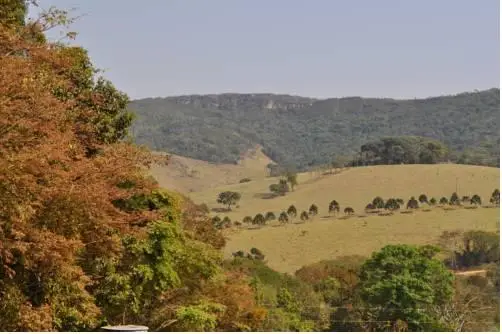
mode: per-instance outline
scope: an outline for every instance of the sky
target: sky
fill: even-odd
[[[43,9],[52,5],[64,9],[75,8],[74,15],[82,15],[71,28],[79,33],[75,43],[86,48],[97,67],[105,70],[105,77],[132,98],[159,97],[190,94],[239,93],[278,93],[322,98],[352,96],[406,98],[418,98],[500,87],[499,0],[141,0],[38,0]],[[55,30],[49,35],[54,38],[58,36]]]

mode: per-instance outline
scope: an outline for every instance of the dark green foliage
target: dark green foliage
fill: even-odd
[[[309,216],[307,212],[305,211],[303,211],[300,216],[300,219],[303,221],[305,221],[309,219]]]
[[[442,205],[444,205],[448,204],[448,199],[445,197],[441,197],[440,202],[438,202]]]
[[[381,209],[385,207],[385,202],[382,197],[381,197],[378,196],[373,199],[372,203],[375,207],[376,208]]]
[[[329,206],[329,210],[328,210],[330,214],[333,213],[338,213],[340,212],[340,208],[339,203],[335,200],[334,200],[330,202]]]
[[[464,203],[469,203],[471,200],[469,196],[462,196],[461,202]]]
[[[312,204],[309,209],[308,215],[309,214],[311,216],[316,216],[318,213],[318,209],[317,205],[313,204]]]
[[[360,298],[368,309],[367,320],[374,321],[373,330],[383,330],[385,326],[395,324],[398,320],[405,321],[409,331],[428,331],[437,329],[442,327],[441,319],[432,311],[432,306],[439,307],[448,303],[453,295],[453,285],[454,277],[441,262],[432,257],[440,250],[431,246],[417,247],[402,245],[388,245],[378,252],[373,253],[372,257],[364,263],[361,269],[360,280]],[[389,320],[389,324],[384,323]]]
[[[404,205],[404,200],[400,198],[396,199],[396,200],[400,205]]]
[[[265,259],[265,255],[258,249],[253,247],[250,251],[250,254],[254,256],[254,259],[262,261]]]
[[[225,216],[221,222],[224,227],[228,227],[231,223],[231,219],[227,216]]]
[[[476,267],[483,264],[495,263],[499,261],[500,253],[500,238],[497,233],[482,231],[471,231],[463,233],[462,240],[463,247],[459,250],[453,251],[454,261],[448,260],[445,262],[454,269],[466,269],[472,267]]]
[[[228,206],[228,210],[231,210],[231,206],[237,204],[241,197],[240,193],[230,191],[221,192],[218,196],[217,202]]]
[[[447,147],[438,141],[426,138],[415,136],[403,136],[401,137],[385,137],[375,141],[362,145],[358,156],[354,160],[351,164],[352,166],[371,165],[412,164],[432,164],[440,162],[446,159],[446,155],[448,151]]]
[[[285,224],[283,223],[288,223],[289,219],[289,217],[287,213],[283,211],[280,215],[278,220],[280,221],[278,222]]]
[[[252,220],[253,220],[251,216],[247,216],[243,218],[243,222],[248,224],[252,222]]]
[[[419,208],[419,204],[417,200],[413,197],[411,197],[407,204],[407,209],[417,209]]]
[[[481,205],[482,203],[482,201],[479,195],[475,194],[475,196],[474,194],[470,200],[470,203],[474,205]]]
[[[429,202],[427,196],[425,194],[421,194],[418,199],[420,203],[426,203],[428,204]]]
[[[253,218],[252,224],[255,225],[265,225],[266,221],[265,217],[260,213]]]
[[[288,208],[287,213],[288,215],[291,219],[296,217],[297,215],[297,210],[295,206],[293,205],[292,205]]]
[[[460,205],[460,200],[456,192],[454,192],[451,196],[449,202],[450,205]]]
[[[274,213],[272,212],[267,212],[265,216],[265,220],[268,221],[272,221],[276,219],[276,217]]]
[[[349,207],[347,207],[344,209],[344,213],[347,215],[353,215],[354,213],[354,212],[353,208]]]
[[[437,200],[433,197],[429,200],[429,204],[433,206],[437,204]]]
[[[390,198],[392,199],[388,199],[386,203],[384,208],[387,210],[392,210],[390,211],[398,210],[400,209],[400,205],[397,201],[396,199]]]
[[[289,184],[290,184],[292,192],[293,190],[294,192],[294,188],[297,184],[298,186],[297,175],[297,174],[293,172],[288,172],[286,175],[286,179]]]
[[[490,199],[490,203],[498,205],[500,204],[500,194],[499,189],[495,189],[492,194]]]
[[[269,190],[274,194],[284,196],[288,191],[289,193],[290,189],[287,180],[281,179],[278,184],[273,184],[269,186]]]
[[[475,156],[467,154],[461,157],[464,164],[474,160],[482,164],[498,165],[499,147],[499,89],[414,100],[370,99],[356,97],[320,100],[306,98],[265,94],[244,94],[198,95],[163,98],[149,98],[130,102],[130,108],[136,111],[138,117],[133,126],[133,133],[137,142],[158,150],[209,161],[235,163],[243,152],[259,144],[264,147],[264,152],[281,166],[294,166],[299,170],[332,162],[333,156],[351,155],[359,151],[363,144],[388,136],[399,136],[405,133],[439,140],[458,152],[473,148],[480,153]],[[398,147],[390,147],[392,155],[391,163],[399,163],[404,158],[409,160],[432,161],[442,158],[442,148],[432,141],[429,149],[420,151],[408,157],[406,144],[402,153]],[[490,143],[481,152],[479,147],[484,143]]]

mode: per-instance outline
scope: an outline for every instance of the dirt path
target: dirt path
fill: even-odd
[[[454,272],[455,275],[464,276],[476,276],[474,275],[486,276],[487,270],[483,269],[484,270],[476,270],[464,271]]]

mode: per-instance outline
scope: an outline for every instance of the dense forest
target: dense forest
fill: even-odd
[[[259,143],[264,148],[264,152],[278,164],[303,170],[313,166],[330,163],[338,156],[351,156],[358,153],[362,145],[384,137],[405,136],[420,136],[441,141],[449,148],[449,160],[461,163],[498,166],[499,148],[499,88],[484,91],[458,94],[454,96],[442,96],[423,99],[403,100],[352,97],[320,100],[290,96],[266,94],[243,94],[197,95],[162,98],[150,98],[133,101],[130,106],[137,116],[132,132],[137,143],[144,144],[153,149],[212,162],[236,162],[242,153]]]

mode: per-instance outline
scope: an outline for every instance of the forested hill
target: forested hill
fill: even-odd
[[[150,98],[133,101],[130,106],[137,116],[132,132],[138,144],[145,144],[154,149],[212,162],[236,162],[243,152],[257,144],[263,145],[265,154],[280,164],[294,166],[300,169],[329,162],[337,155],[348,155],[357,152],[362,144],[382,137],[410,135],[429,137],[443,142],[456,152],[475,152],[492,161],[498,160],[499,148],[499,88],[482,91],[421,99],[402,100],[353,97],[326,99],[321,100],[295,96],[264,94],[242,94],[196,95],[161,98]]]

